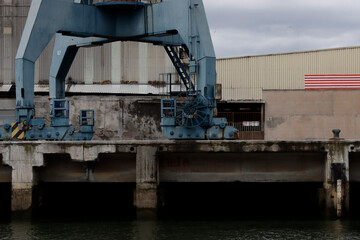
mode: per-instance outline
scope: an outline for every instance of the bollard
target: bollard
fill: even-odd
[[[334,139],[339,139],[340,138],[340,134],[341,130],[339,129],[333,129],[332,131],[334,135]]]

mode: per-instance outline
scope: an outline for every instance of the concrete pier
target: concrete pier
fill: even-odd
[[[157,148],[152,146],[151,146],[137,146],[136,163],[136,182],[135,201],[135,205],[137,208],[138,216],[151,215],[156,215],[156,211],[158,204],[158,193],[157,195],[159,181],[158,174]]]
[[[32,195],[33,187],[36,183],[36,177],[34,174],[33,167],[42,166],[43,164],[43,154],[38,152],[36,147],[31,144],[26,144],[22,145],[9,145],[2,149],[3,160],[3,164],[10,166],[12,170],[11,179],[12,186],[11,207],[12,211],[25,211],[29,210],[32,206]]]
[[[319,192],[320,202],[324,203],[328,216],[344,217],[349,210],[349,182],[360,182],[360,141],[333,140],[325,141],[299,141],[289,142],[267,141],[132,141],[125,141],[54,142],[50,141],[22,142],[0,142],[0,149],[2,164],[9,167],[0,167],[0,181],[12,183],[12,194],[11,207],[14,212],[30,210],[33,204],[33,188],[39,183],[69,183],[73,182],[118,183],[137,183],[134,192],[134,203],[139,213],[144,212],[156,214],[158,206],[158,189],[160,183],[203,183],[226,182],[261,183],[323,183],[323,189]],[[11,171],[11,178],[7,177],[7,171]],[[350,159],[349,153],[353,154]]]
[[[325,166],[325,176],[324,183],[326,208],[328,209],[326,211],[328,215],[335,216],[339,218],[349,213],[349,181],[350,177],[349,172],[349,154],[350,148],[354,146],[352,145],[345,144],[341,141],[335,140],[333,143],[328,145]]]

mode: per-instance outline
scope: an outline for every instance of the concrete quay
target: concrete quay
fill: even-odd
[[[58,142],[52,141],[0,142],[1,163],[0,170],[0,183],[11,183],[11,211],[16,212],[29,211],[34,205],[34,187],[43,182],[48,183],[77,182],[116,183],[137,183],[134,192],[134,204],[138,210],[151,211],[156,211],[159,203],[158,196],[159,184],[169,182],[186,183],[231,182],[298,183],[311,182],[322,183],[323,188],[319,190],[319,201],[324,207],[328,215],[343,216],[349,211],[349,196],[350,182],[360,182],[360,141],[340,140],[310,141],[185,141],[118,140],[117,141]]]

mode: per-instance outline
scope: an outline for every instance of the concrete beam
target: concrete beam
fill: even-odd
[[[75,142],[31,141],[27,141],[26,144],[37,146],[39,152],[46,153],[67,153],[71,155],[73,160],[78,161],[91,161],[97,158],[97,153],[135,153],[137,146],[152,146],[157,147],[159,152],[190,152],[194,153],[209,152],[249,153],[256,152],[323,152],[334,142],[328,141],[295,141],[291,142],[279,141],[218,141],[214,140],[186,141],[156,140],[118,140],[114,141],[84,141]],[[354,149],[353,151],[360,151],[360,141],[342,141],[346,145],[351,145]],[[20,145],[24,142],[0,142],[0,148],[9,145]]]
[[[74,161],[71,159],[69,154],[49,154],[44,155],[44,162],[45,166],[38,170],[38,174],[39,180],[43,182],[87,182],[110,183],[136,183],[136,154],[122,153],[101,154],[96,161]]]
[[[273,153],[256,152],[252,153],[163,153],[159,154],[160,176],[160,182],[323,182],[324,176],[324,159],[325,153],[295,153],[283,152]]]
[[[94,161],[97,159],[99,154],[104,153],[115,153],[117,150],[116,145],[112,144],[105,145],[101,144],[102,145],[96,144],[89,144],[86,142],[75,142],[77,143],[71,142],[58,142],[54,144],[46,142],[42,142],[41,145],[42,152],[47,154],[58,153],[66,153],[70,155],[73,161]]]
[[[95,161],[98,157],[99,154],[108,153],[136,153],[136,144],[128,144],[128,141],[120,141],[119,143],[115,141],[90,141],[80,142],[62,141],[58,142],[40,141],[34,142],[30,141],[26,144],[33,145],[38,145],[38,150],[44,154],[66,153],[70,155],[73,161]]]

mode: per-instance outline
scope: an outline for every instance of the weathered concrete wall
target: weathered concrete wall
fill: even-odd
[[[160,182],[323,182],[324,178],[324,167],[325,153],[285,153],[280,153],[207,153],[163,154],[160,157]]]
[[[266,104],[265,109],[265,140],[295,140],[318,139],[328,139],[333,138],[332,129],[341,129],[341,138],[350,139],[359,139],[360,133],[360,90],[270,90],[263,93]]]
[[[56,144],[47,142],[35,148],[44,153],[44,161],[43,166],[37,168],[37,180],[45,182],[138,182],[140,188],[155,187],[158,182],[234,182],[238,181],[245,182],[322,182],[324,178],[324,166],[326,157],[325,146],[321,147],[315,144],[311,146],[306,143],[288,143],[270,143],[258,142],[248,143],[236,141],[232,142],[181,142],[166,141],[162,142],[152,141],[123,141],[119,142],[89,142],[85,144],[68,142]],[[155,173],[159,171],[159,176]]]
[[[79,115],[81,109],[91,109],[95,110],[95,135],[93,140],[110,140],[133,139],[137,140],[141,139],[145,140],[150,139],[166,139],[162,132],[160,127],[161,115],[160,97],[150,96],[96,96],[74,96],[68,97],[70,104],[70,123],[77,128],[79,127]],[[49,101],[47,96],[36,96],[35,101],[35,117],[40,118],[46,118],[48,125],[50,121]],[[5,106],[9,105],[9,109],[15,105],[15,99],[0,99],[0,105]],[[0,125],[3,123],[0,118]]]
[[[43,182],[94,182],[109,183],[113,182],[118,183],[136,182],[136,155],[133,153],[120,153],[116,154],[101,154],[92,161],[82,162],[84,161],[73,161],[69,154],[45,154],[44,159],[44,167],[38,168],[38,179]]]
[[[63,142],[42,141],[38,142],[0,142],[0,152],[6,165],[11,166],[18,171],[24,170],[20,177],[31,183],[35,181],[58,182],[134,182],[145,185],[156,185],[159,181],[178,182],[215,182],[219,181],[230,182],[236,181],[253,182],[305,182],[321,182],[326,178],[324,170],[327,151],[336,143],[332,141],[320,142],[276,142],[254,141],[248,142],[236,141],[149,141],[121,140],[117,141]],[[360,151],[360,143],[351,143],[347,142],[342,145],[346,152],[352,146],[354,152]],[[36,180],[33,173],[32,167],[36,168]],[[334,159],[338,155],[331,155]]]

